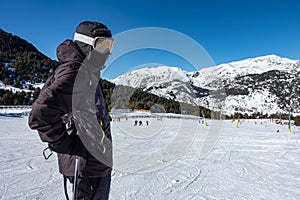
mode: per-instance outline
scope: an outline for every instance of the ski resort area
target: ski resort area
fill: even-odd
[[[300,200],[300,25],[300,1],[293,0],[287,1],[198,1],[154,1],[36,1],[1,1],[0,24],[0,200]]]
[[[129,113],[126,118],[113,116],[112,127],[114,163],[110,196],[110,200],[153,200],[161,199],[172,200],[226,199],[230,200],[253,199],[270,199],[274,200],[291,199],[299,199],[300,193],[299,183],[300,179],[300,128],[292,125],[289,134],[287,125],[280,125],[269,119],[229,120],[214,120],[171,114]],[[31,130],[28,126],[28,117],[24,115],[9,115],[1,114],[0,119],[0,200],[28,199],[59,200],[65,199],[63,189],[63,176],[58,172],[57,159],[55,154],[45,161],[42,153],[48,144],[41,142],[36,131]],[[141,125],[135,125],[135,120],[142,121]],[[69,183],[68,192],[72,190]]]

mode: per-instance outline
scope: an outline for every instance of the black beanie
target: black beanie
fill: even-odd
[[[111,31],[103,24],[98,22],[88,21],[84,21],[79,24],[76,29],[76,32],[90,37],[111,37]]]
[[[111,37],[111,31],[103,24],[98,22],[90,21],[83,21],[85,22],[81,22],[76,28],[76,32],[87,36],[95,38],[96,37]],[[91,48],[90,45],[84,43],[79,41],[75,41],[75,42],[85,56],[87,56],[87,55]]]

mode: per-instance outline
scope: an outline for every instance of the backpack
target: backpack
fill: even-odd
[[[43,155],[45,159],[48,159],[53,153],[53,151],[57,153],[63,153],[67,154],[74,155],[86,156],[86,152],[85,150],[75,151],[74,148],[68,148],[74,146],[78,146],[83,147],[79,138],[76,134],[71,134],[72,130],[76,130],[75,127],[74,123],[72,119],[72,113],[66,113],[63,117],[64,121],[63,122],[66,126],[66,130],[68,134],[59,144],[52,144],[48,143],[48,147],[43,150]],[[40,95],[48,88],[53,84],[58,74],[65,70],[64,66],[65,67],[70,65],[71,66],[75,64],[81,64],[78,62],[74,61],[70,61],[59,65],[56,69],[45,82],[44,85],[41,90]],[[43,125],[43,121],[33,120],[35,121],[29,121],[30,127],[33,124],[38,127],[38,126]],[[81,149],[85,149],[83,148],[78,148]],[[50,153],[47,151],[50,150]]]

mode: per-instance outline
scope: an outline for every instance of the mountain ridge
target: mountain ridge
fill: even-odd
[[[213,110],[217,110],[221,107],[225,110],[226,114],[232,114],[236,112],[252,113],[257,112],[268,112],[272,113],[285,112],[289,104],[299,105],[295,102],[299,93],[297,86],[299,82],[300,66],[300,61],[285,58],[272,54],[228,63],[206,68],[193,72],[187,72],[179,68],[163,66],[163,67],[152,68],[152,75],[151,68],[147,69],[148,77],[144,77],[143,80],[139,80],[144,69],[135,70],[129,73],[124,74],[111,81],[118,85],[127,85],[147,91],[157,95],[182,102],[203,106]],[[227,97],[223,101],[224,106],[218,104],[223,103],[214,97],[217,93],[223,94]],[[281,88],[289,88],[280,91],[274,87]],[[178,75],[176,79],[172,78],[174,74]],[[296,109],[300,113],[298,105]],[[288,103],[284,98],[289,99]],[[270,96],[269,100],[265,98]]]

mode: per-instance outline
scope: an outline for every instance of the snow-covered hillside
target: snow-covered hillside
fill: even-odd
[[[260,109],[267,113],[285,112],[286,105],[280,105],[280,96],[285,96],[291,99],[292,96],[297,96],[297,92],[291,93],[295,89],[286,90],[286,94],[274,93],[274,86],[273,81],[277,80],[282,80],[281,84],[288,88],[293,88],[297,87],[290,82],[295,82],[299,79],[300,67],[300,62],[296,60],[292,60],[274,55],[268,55],[229,63],[202,69],[194,72],[188,72],[176,67],[161,66],[156,68],[145,68],[133,71],[120,76],[111,81],[118,85],[125,85],[144,90],[163,97],[191,104],[204,106],[211,109],[216,109],[221,106],[216,104],[217,100],[210,94],[213,92],[225,93],[229,87],[231,91],[236,90],[231,94],[227,94],[226,102],[226,106],[221,109],[227,114],[231,114],[237,111],[250,113]],[[252,75],[257,75],[252,85],[244,85],[245,81],[252,79]],[[239,93],[241,87],[251,87],[251,91],[245,92],[246,89],[244,88],[244,93]],[[273,73],[268,73],[275,70],[280,72],[278,76]],[[237,84],[237,80],[243,77],[244,81]],[[255,94],[262,94],[267,95],[260,98]],[[272,100],[266,98],[273,96]],[[265,88],[260,86],[265,83]],[[284,76],[286,80],[279,78]],[[254,87],[260,84],[259,88]],[[288,97],[290,91],[290,97]]]
[[[214,88],[209,87],[210,83],[217,80],[222,80],[222,82],[227,82],[232,80],[238,76],[242,76],[252,74],[261,74],[268,71],[275,70],[290,72],[296,72],[300,71],[300,69],[297,64],[298,60],[291,60],[287,58],[283,58],[275,55],[269,55],[237,61],[207,68],[202,69],[197,72],[190,73],[193,81],[197,86],[208,87],[212,90]]]
[[[120,76],[112,81],[118,85],[123,85],[130,86],[136,88],[148,88],[154,86],[155,86],[159,83],[160,84],[167,83],[171,80],[183,82],[188,82],[189,80],[188,75],[187,77],[187,72],[177,67],[159,66],[160,67],[152,68],[146,68],[135,70],[133,71]]]
[[[4,85],[2,81],[0,81],[0,89],[6,90],[10,90],[15,93],[16,92],[33,92],[33,90],[29,90],[28,88],[30,84],[32,87],[33,88],[39,88],[41,89],[43,87],[44,83],[38,83],[32,84],[28,83],[22,84],[22,85],[24,89],[19,89],[21,88],[14,87],[10,85]]]
[[[268,56],[263,56],[255,58],[250,58],[245,60],[233,62],[227,64],[223,64],[202,69],[198,71],[194,72],[187,72],[177,67],[160,66],[156,68],[146,68],[135,70],[120,76],[111,81],[119,85],[125,85],[137,88],[144,88],[155,85],[171,81],[176,80],[183,82],[191,81],[195,86],[201,87],[209,89],[215,89],[208,86],[214,81],[219,80],[225,81],[234,79],[237,76],[241,76],[251,74],[261,74],[268,71],[275,70],[291,72],[296,72],[300,71],[298,60],[291,60],[287,58],[283,58],[275,55],[270,55]]]

